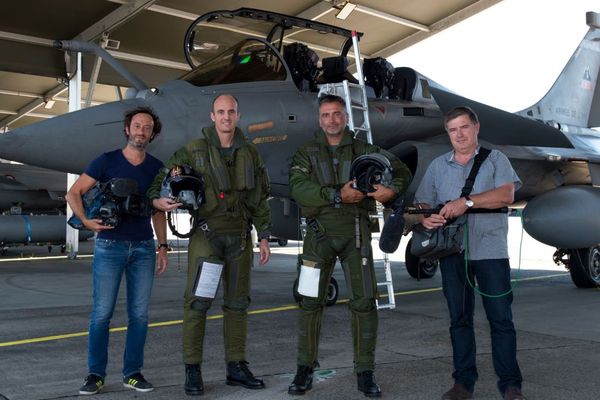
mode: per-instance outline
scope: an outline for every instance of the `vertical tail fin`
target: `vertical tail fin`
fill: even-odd
[[[588,12],[586,16],[586,22],[590,28],[558,78],[545,96],[537,103],[516,114],[546,121],[555,121],[560,124],[581,127],[595,127],[600,126],[600,84],[598,78],[600,67],[600,13]]]

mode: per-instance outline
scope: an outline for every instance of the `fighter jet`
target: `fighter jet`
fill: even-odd
[[[80,173],[97,154],[123,146],[122,115],[125,110],[142,105],[154,107],[163,122],[163,132],[148,150],[164,161],[178,148],[201,134],[201,128],[212,124],[209,113],[214,96],[219,93],[232,93],[237,97],[242,115],[240,125],[262,154],[270,173],[275,237],[299,239],[299,214],[288,193],[288,163],[300,144],[308,140],[318,127],[318,85],[355,79],[348,71],[348,64],[361,61],[352,58],[352,32],[338,27],[266,11],[243,8],[232,11],[215,11],[199,17],[189,28],[184,38],[184,51],[192,71],[175,80],[151,89],[113,60],[109,63],[130,82],[137,92],[128,99],[94,107],[14,130],[0,137],[0,157],[56,170]],[[516,114],[508,113],[457,95],[411,68],[392,68],[385,60],[365,60],[364,71],[369,93],[368,112],[373,142],[397,155],[411,168],[414,177],[406,197],[408,204],[430,160],[451,148],[442,121],[444,112],[457,105],[469,105],[480,115],[482,127],[479,137],[483,145],[503,151],[511,160],[524,185],[516,194],[516,202],[527,205],[523,213],[526,230],[535,238],[558,249],[553,259],[565,263],[577,287],[600,286],[600,218],[595,211],[600,199],[600,155],[599,134],[588,127],[600,125],[600,93],[597,80],[600,62],[600,13],[587,13],[588,32],[552,88],[540,102]],[[407,269],[412,276],[431,277],[436,268],[407,254]],[[107,61],[109,56],[93,45],[59,40],[56,47],[73,51],[93,50]],[[364,120],[364,113],[356,108],[349,108],[358,127]]]

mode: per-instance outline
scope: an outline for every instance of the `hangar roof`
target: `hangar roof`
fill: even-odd
[[[183,44],[185,32],[198,16],[216,10],[232,10],[242,7],[251,7],[305,18],[364,33],[361,42],[361,53],[366,58],[390,56],[497,3],[502,0],[391,0],[297,0],[293,1],[255,0],[248,2],[236,0],[205,1],[185,0],[54,0],[50,2],[38,0],[8,1],[0,14],[0,46],[3,50],[0,60],[0,131],[5,131],[67,112],[67,88],[65,84],[70,68],[64,53],[52,47],[54,41],[75,39],[99,43],[138,77],[151,86],[179,77],[191,69],[184,56]],[[83,80],[82,97],[93,105],[115,100],[122,96],[128,83],[110,67],[90,55],[84,55],[82,68]],[[99,65],[97,79],[93,79],[95,65]],[[91,85],[92,94],[87,93]]]

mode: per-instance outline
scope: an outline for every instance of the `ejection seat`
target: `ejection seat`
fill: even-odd
[[[319,71],[317,63],[319,58],[316,53],[305,45],[297,42],[284,46],[283,57],[291,73],[293,81],[299,90],[304,92],[309,91],[313,92],[317,91],[316,80]]]
[[[348,59],[344,56],[337,56],[333,57],[323,58],[322,63],[322,74],[317,79],[317,84],[334,83],[338,83],[347,80],[351,83],[358,84],[358,80],[347,70],[348,66]]]
[[[416,79],[417,79],[415,71],[413,69],[406,67],[399,67],[394,69],[394,78],[392,87],[390,91],[390,98],[408,101],[412,101],[412,95],[416,85]]]
[[[376,97],[379,98],[393,98],[392,93],[394,82],[394,67],[385,58],[377,57],[378,58],[365,59],[363,63],[363,69],[365,81],[365,84],[373,90]]]

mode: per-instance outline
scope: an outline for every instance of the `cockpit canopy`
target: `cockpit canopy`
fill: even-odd
[[[317,60],[334,56],[346,56],[352,44],[352,32],[341,28],[305,19],[254,9],[242,8],[234,11],[215,11],[200,16],[188,29],[184,42],[185,56],[193,70],[182,78],[197,86],[246,82],[282,80],[287,79],[288,72],[285,67],[287,63],[293,82],[300,87],[307,81],[310,86],[315,84]],[[285,54],[285,63],[281,58]]]
[[[265,43],[256,39],[245,39],[199,66],[182,78],[196,86],[202,86],[260,81],[285,80],[287,75],[285,68],[278,55]]]

